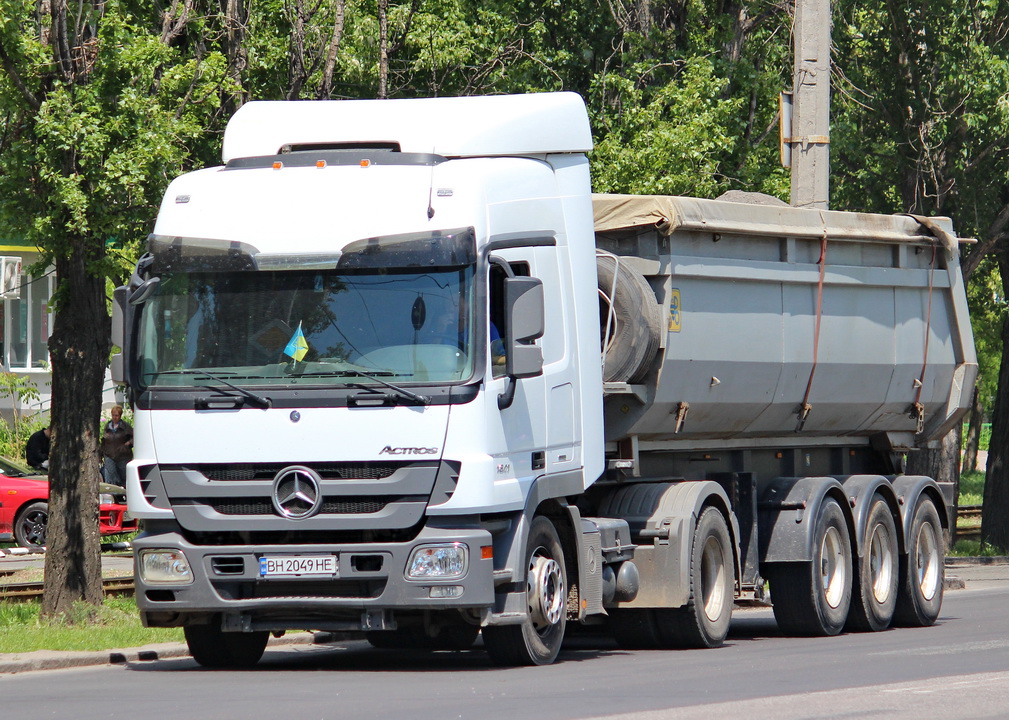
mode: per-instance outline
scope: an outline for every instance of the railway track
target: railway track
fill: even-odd
[[[28,582],[26,583],[0,583],[0,601],[25,601],[42,598],[44,582]],[[102,582],[104,595],[109,596],[128,595],[133,594],[135,588],[133,575],[117,577],[103,578]]]

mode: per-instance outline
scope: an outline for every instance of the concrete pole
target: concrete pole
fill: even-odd
[[[795,0],[793,102],[791,132],[791,205],[799,207],[827,209],[829,196],[829,123],[830,89],[830,0]]]

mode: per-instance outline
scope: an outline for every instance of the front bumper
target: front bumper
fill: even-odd
[[[457,529],[425,528],[411,542],[385,543],[270,545],[194,545],[175,531],[144,535],[132,542],[136,556],[149,547],[184,551],[195,578],[191,585],[147,583],[136,573],[136,600],[145,626],[174,626],[204,622],[212,615],[222,615],[225,626],[245,630],[280,630],[299,629],[322,630],[388,629],[395,626],[394,613],[437,610],[478,610],[494,605],[493,559],[481,550],[492,545],[490,532],[476,528]],[[420,545],[459,542],[468,547],[469,565],[463,578],[448,580],[407,580],[404,571],[413,549]],[[336,554],[338,572],[334,578],[261,578],[259,573],[261,555],[309,554]],[[456,586],[456,597],[431,597],[434,586]]]

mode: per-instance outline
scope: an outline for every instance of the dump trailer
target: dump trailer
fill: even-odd
[[[468,649],[478,638],[498,665],[554,662],[569,624],[597,625],[626,647],[712,647],[724,642],[736,600],[771,600],[777,622],[787,632],[814,636],[933,623],[940,612],[950,487],[901,472],[905,456],[936,441],[958,422],[968,406],[977,371],[954,232],[948,220],[795,209],[758,196],[736,201],[591,194],[587,154],[592,144],[584,103],[572,92],[529,95],[372,101],[250,102],[236,113],[224,133],[223,164],[174,179],[133,277],[115,292],[113,377],[126,384],[135,417],[135,458],[128,467],[128,503],[145,528],[134,542],[138,607],[145,626],[182,626],[194,658],[205,666],[251,666],[261,657],[269,634],[299,629],[359,632],[376,647]]]

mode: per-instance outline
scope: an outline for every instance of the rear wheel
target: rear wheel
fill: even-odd
[[[852,564],[850,538],[844,514],[836,500],[827,497],[820,506],[816,521],[812,562],[780,563],[768,567],[768,578],[771,584],[771,597],[775,619],[782,630],[790,634],[828,636],[840,633],[847,618],[851,600],[852,578]]]
[[[852,602],[847,624],[848,629],[866,631],[880,631],[889,627],[895,611],[898,589],[898,548],[895,524],[888,505],[882,496],[877,494],[873,497],[867,520],[863,555],[859,562],[859,572],[855,575]]]
[[[548,518],[539,515],[531,523],[526,546],[526,589],[527,615],[522,624],[484,627],[483,631],[484,643],[493,662],[499,665],[542,665],[552,663],[560,651],[566,624],[567,578],[562,548],[556,528]]]
[[[912,517],[907,555],[901,558],[900,583],[893,623],[902,626],[931,626],[938,618],[943,598],[944,570],[944,556],[942,528],[937,509],[931,500],[923,496],[918,500]]]
[[[35,502],[27,506],[18,513],[14,525],[14,533],[16,541],[22,548],[37,549],[45,546],[49,511],[47,504],[43,502]]]
[[[190,652],[195,661],[205,667],[237,667],[242,668],[254,666],[263,655],[270,633],[265,631],[248,633],[238,632],[225,632],[215,624],[185,626],[184,633]]]
[[[687,606],[671,609],[655,609],[655,614],[662,646],[669,647],[699,648],[716,647],[723,643],[729,629],[734,601],[734,563],[730,536],[724,516],[715,508],[706,508],[695,528],[692,545],[690,586],[691,596]]]

